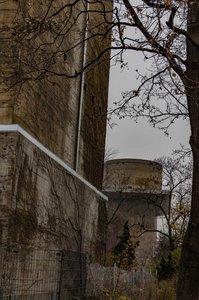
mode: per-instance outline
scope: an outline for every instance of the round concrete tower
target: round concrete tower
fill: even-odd
[[[153,161],[138,159],[113,159],[115,160],[110,160],[105,163],[104,178],[104,190],[108,191],[129,190],[149,190],[160,191],[162,187],[162,168],[161,164]]]

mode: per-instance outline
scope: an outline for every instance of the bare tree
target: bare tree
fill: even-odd
[[[167,191],[168,195],[168,208],[169,209],[165,210],[160,206],[161,211],[165,221],[165,227],[162,233],[168,238],[169,242],[169,247],[170,251],[174,250],[177,247],[181,247],[182,243],[188,224],[190,212],[191,200],[191,191],[192,169],[192,160],[185,156],[184,158],[184,153],[179,152],[178,156],[170,157],[164,157],[156,160],[163,165],[163,190]]]
[[[199,5],[197,1],[186,1],[183,5],[182,1],[141,1],[135,5],[131,0],[118,1],[123,9],[123,20],[126,16],[127,24],[118,30],[117,41],[125,49],[129,49],[143,52],[146,59],[151,58],[154,60],[155,68],[155,72],[151,72],[151,75],[142,78],[141,84],[139,88],[123,94],[123,98],[121,102],[117,104],[116,112],[121,113],[124,117],[128,115],[134,118],[141,116],[147,116],[153,125],[166,123],[163,127],[166,133],[172,123],[181,116],[184,118],[190,117],[191,129],[191,136],[190,143],[192,148],[194,164],[193,169],[193,181],[192,206],[189,225],[183,248],[177,299],[197,299],[199,291],[198,286],[194,278],[198,277],[197,272],[199,261],[199,257],[197,247],[197,243],[199,234],[198,223],[199,218],[198,201],[198,148],[199,139],[198,132],[198,119],[199,113],[197,101],[199,88],[198,67],[199,48],[198,37],[199,28],[197,22],[199,11]],[[166,102],[162,101],[156,105],[152,99],[155,94],[161,99],[166,99]],[[136,37],[135,32],[129,36],[129,28],[133,30],[135,27],[141,35],[141,37]],[[139,102],[136,104],[130,100],[138,98]],[[146,87],[147,82],[151,84]],[[182,97],[186,94],[186,98]]]

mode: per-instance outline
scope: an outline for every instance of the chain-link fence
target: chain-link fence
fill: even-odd
[[[80,297],[85,293],[86,277],[86,257],[84,254],[75,252],[68,251],[33,249],[28,249],[26,248],[18,250],[16,249],[0,248],[0,300],[14,300],[18,299],[25,300],[54,300],[63,299],[70,300],[75,296]]]
[[[5,299],[9,297],[14,300],[19,298],[22,299],[57,299],[59,294],[60,286],[60,278],[62,255],[62,251],[50,250],[46,250],[30,249],[26,248],[18,250],[16,249],[0,248],[1,259],[0,276],[0,298]]]
[[[85,294],[87,270],[86,259],[86,255],[82,253],[67,251],[63,253],[62,263],[61,278],[61,299],[68,300],[78,297],[77,299],[81,298],[80,299],[84,298]]]

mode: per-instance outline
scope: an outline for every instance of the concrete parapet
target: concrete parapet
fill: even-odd
[[[148,160],[136,159],[113,159],[115,160],[110,160],[105,163],[104,186],[104,190],[110,191],[127,190],[127,189],[134,190],[161,190],[162,186],[162,167],[159,163],[152,161]]]

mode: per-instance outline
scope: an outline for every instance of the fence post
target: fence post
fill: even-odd
[[[145,285],[144,271],[144,267],[142,265],[142,289],[144,289]]]
[[[133,275],[132,273],[133,277],[133,290],[134,292],[135,284],[135,277],[134,268],[132,271]]]
[[[113,299],[115,299],[115,295],[116,285],[116,270],[117,266],[116,268],[116,263],[114,263],[113,270]]]
[[[58,259],[59,265],[57,277],[57,289],[55,293],[56,294],[56,298],[54,298],[54,292],[52,295],[53,299],[52,297],[52,300],[60,300],[61,288],[62,272],[63,255],[63,251],[59,251],[57,254],[59,257],[59,261]]]
[[[58,292],[54,291],[55,292],[52,292],[51,296],[51,300],[58,300]]]

